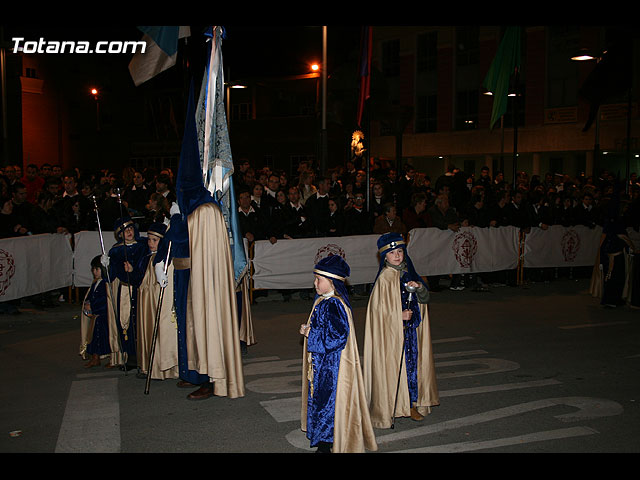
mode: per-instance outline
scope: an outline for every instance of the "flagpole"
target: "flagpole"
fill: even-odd
[[[518,120],[517,116],[518,112],[518,90],[519,70],[516,66],[514,76],[514,104],[513,108],[514,128],[514,136],[513,159],[513,181],[514,195],[516,190],[517,168],[517,153],[518,131]]]

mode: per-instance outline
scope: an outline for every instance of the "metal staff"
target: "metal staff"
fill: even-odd
[[[395,397],[394,408],[392,416],[392,420],[391,429],[394,429],[395,420],[395,416],[397,405],[399,389],[401,378],[401,372],[403,363],[405,346],[404,326],[403,325],[402,336],[403,338],[401,354],[397,385]],[[412,298],[412,294],[416,291],[416,287],[405,284],[404,287],[409,293],[408,299],[407,303],[410,308]]]
[[[166,286],[162,286],[158,301],[151,348],[148,361],[148,368],[144,393],[148,394],[149,392],[151,376],[158,331],[164,294]],[[171,248],[171,241],[169,241],[167,254],[165,259],[164,270],[165,276],[167,272]]]
[[[99,217],[99,213],[95,195],[92,195],[92,199],[94,204],[94,208],[96,213],[97,224],[100,237],[101,250],[103,255],[105,254],[105,250],[103,236]],[[110,298],[112,306],[113,311],[116,316],[117,321],[119,324],[119,315],[115,303],[113,290],[108,268],[105,266],[105,271],[110,292],[111,292]],[[123,352],[122,345],[120,339],[119,333],[117,333],[117,337],[119,350],[125,358],[125,365],[126,363],[126,354],[127,353]],[[125,367],[125,375],[128,373]]]

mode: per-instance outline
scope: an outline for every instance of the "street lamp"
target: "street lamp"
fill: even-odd
[[[99,92],[97,88],[93,86],[90,90],[90,94],[94,97],[96,104],[96,127],[97,131],[100,131],[99,110]]]

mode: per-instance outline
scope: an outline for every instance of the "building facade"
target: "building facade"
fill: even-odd
[[[571,57],[583,47],[600,53],[607,48],[610,32],[601,26],[530,26],[522,28],[522,55],[517,102],[510,98],[507,112],[493,129],[489,128],[493,99],[484,94],[482,84],[496,53],[504,28],[499,26],[390,26],[373,28],[373,64],[384,80],[391,104],[402,107],[406,117],[400,140],[385,119],[372,117],[370,155],[397,161],[399,140],[401,144],[401,165],[408,163],[433,177],[441,174],[450,164],[477,176],[485,164],[493,171],[502,170],[509,181],[515,170],[541,175],[547,172],[575,176],[579,174],[596,175],[603,169],[625,176],[628,157],[631,173],[640,171],[638,155],[638,112],[636,99],[624,94],[606,100],[600,109],[600,121],[583,132],[591,106],[580,94],[580,88],[597,63],[572,61]],[[637,59],[632,57],[633,86],[637,88]],[[632,115],[627,116],[629,102]]]

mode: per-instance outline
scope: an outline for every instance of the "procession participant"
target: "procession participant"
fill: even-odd
[[[177,340],[178,372],[179,380],[177,384],[178,388],[190,388],[194,389],[200,386],[207,387],[203,389],[199,388],[196,396],[189,395],[188,399],[201,399],[208,398],[213,395],[209,388],[209,377],[189,368],[187,349],[187,321],[188,293],[190,274],[189,239],[186,220],[180,213],[178,205],[174,203],[170,211],[171,218],[166,233],[159,243],[158,250],[154,259],[156,277],[161,286],[168,287],[169,281],[169,275],[164,273],[164,269],[168,249],[169,251],[169,261],[173,269],[173,295],[177,327]]]
[[[380,256],[380,268],[370,296],[366,316],[363,356],[363,373],[368,404],[370,409],[372,423],[375,428],[389,428],[393,425],[395,417],[410,417],[418,422],[439,403],[432,349],[428,309],[429,292],[421,277],[417,274],[407,253],[405,243],[401,235],[389,233],[380,237],[377,243]],[[407,287],[415,287],[410,304]]]
[[[316,297],[308,322],[300,326],[300,333],[304,335],[301,426],[310,442],[311,447],[317,447],[318,453],[341,453],[364,452],[365,449],[375,451],[377,447],[364,391],[363,380],[350,303],[344,282],[351,272],[348,265],[338,254],[323,258],[314,268]]]
[[[235,276],[227,227],[220,206],[205,187],[203,181],[194,111],[193,87],[189,96],[188,111],[176,185],[178,213],[172,213],[169,232],[173,231],[186,246],[183,251],[188,258],[183,261],[189,269],[187,286],[182,281],[176,286],[175,301],[186,309],[178,314],[185,317],[185,333],[178,338],[186,344],[180,347],[187,354],[186,363],[180,362],[181,379],[185,369],[192,370],[208,379],[199,388],[187,396],[190,400],[208,399],[213,395],[235,398],[244,396],[244,383],[239,334]],[[179,232],[173,227],[181,222],[187,228]]]
[[[136,226],[130,217],[124,216],[115,221],[114,228],[114,235],[117,242],[109,251],[108,255],[103,255],[101,261],[104,266],[109,269],[109,278],[111,282],[115,303],[115,313],[110,301],[108,305],[110,317],[113,317],[115,325],[113,331],[117,332],[120,338],[120,350],[112,343],[112,350],[119,353],[112,355],[112,365],[116,364],[121,365],[121,369],[129,370],[137,367],[136,360],[137,308],[137,290],[144,272],[135,267],[146,254],[148,250],[147,244],[140,236]]]
[[[138,327],[137,344],[138,364],[140,369],[139,378],[146,378],[149,370],[150,353],[152,348],[154,328],[158,320],[156,342],[150,378],[162,380],[172,378],[178,378],[177,327],[173,305],[173,267],[170,263],[167,270],[168,283],[165,288],[158,319],[158,304],[162,287],[158,283],[154,266],[154,259],[157,255],[158,244],[166,232],[167,226],[163,223],[154,223],[147,229],[147,242],[149,249],[148,254],[143,257],[138,267],[139,271],[145,272],[142,280],[138,289]]]
[[[104,280],[105,270],[100,261],[99,255],[92,259],[91,263],[92,283],[88,290],[84,300],[81,315],[82,322],[81,327],[82,337],[80,354],[84,357],[85,354],[90,356],[90,360],[84,366],[88,368],[101,365],[101,358],[108,356],[111,352],[109,341],[109,335],[107,283]]]

